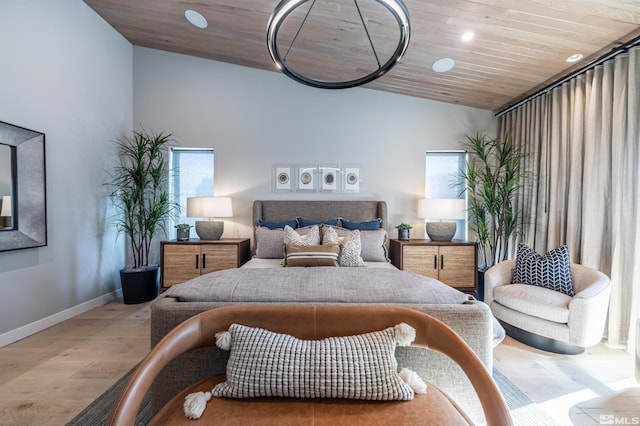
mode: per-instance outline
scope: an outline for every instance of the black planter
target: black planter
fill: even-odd
[[[483,301],[484,301],[484,276],[485,270],[483,269],[478,269],[477,274],[477,292],[478,300]]]
[[[159,290],[159,286],[160,270],[158,265],[153,265],[143,270],[128,271],[124,269],[120,271],[121,284],[122,288],[123,300],[125,304],[134,304],[143,303],[154,299],[158,296]]]
[[[410,238],[410,230],[408,229],[398,229],[398,239],[401,240],[409,240]]]
[[[179,241],[188,241],[190,238],[190,229],[177,229],[177,238],[175,238]]]

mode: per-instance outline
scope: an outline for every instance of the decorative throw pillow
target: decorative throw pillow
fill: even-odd
[[[322,229],[322,244],[338,244],[340,243],[338,234],[335,228],[334,228],[330,226],[323,226]]]
[[[237,398],[270,397],[317,398],[346,398],[366,400],[412,400],[415,392],[426,393],[426,385],[419,379],[406,383],[398,372],[395,351],[396,345],[408,345],[415,339],[415,329],[406,324],[402,323],[383,330],[354,336],[332,337],[320,340],[302,340],[292,336],[232,323],[229,331],[216,334],[216,345],[231,352],[227,365],[226,381],[216,385],[212,392],[213,396]]]
[[[300,217],[297,217],[298,226],[303,227],[315,225],[324,225],[337,226],[340,220],[340,218],[329,219],[327,220],[321,221],[317,221],[312,219],[308,219]]]
[[[282,259],[284,256],[284,229],[271,229],[263,227],[257,227],[255,231],[256,245],[256,257],[266,259]]]
[[[570,296],[574,296],[575,294],[571,272],[571,265],[568,247],[564,245],[549,251],[543,256],[542,256],[524,244],[519,244],[517,249],[516,264],[512,283],[517,283],[534,285],[561,292]]]
[[[353,267],[357,267],[366,266],[361,256],[361,247],[360,230],[353,230],[344,237],[340,239],[340,251],[339,260],[340,266]]]
[[[386,229],[378,229],[374,231],[360,231],[361,249],[360,255],[364,261],[377,262],[389,262],[388,253],[386,246],[388,235]],[[352,232],[343,228],[334,228],[339,238],[340,237],[344,237],[348,235]]]
[[[286,245],[290,244],[303,246],[318,245],[320,244],[320,237],[319,226],[315,225],[313,226],[296,230],[289,226],[285,226],[284,231],[284,244]]]
[[[296,245],[292,244],[286,244],[286,255],[284,264],[288,267],[292,267],[329,266],[338,266],[338,260],[340,249],[337,244],[329,244],[309,246]]]
[[[381,219],[378,218],[370,221],[358,222],[352,222],[348,220],[342,219],[342,227],[343,227],[349,230],[375,230],[380,229],[381,225]]]
[[[298,227],[298,223],[296,219],[292,219],[292,220],[283,221],[279,222],[262,220],[258,220],[258,222],[259,226],[264,227],[271,229],[284,229],[284,227],[288,225],[294,229]]]

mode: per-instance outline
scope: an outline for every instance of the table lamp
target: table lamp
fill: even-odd
[[[233,217],[232,203],[232,199],[228,197],[187,197],[187,217],[208,217],[207,221],[195,221],[195,227],[196,233],[201,240],[216,240],[220,239],[224,231],[224,221],[211,220],[215,218],[228,217]]]
[[[465,199],[420,199],[418,203],[418,217],[422,218],[439,219],[439,222],[426,222],[426,233],[432,241],[451,241],[456,232],[457,227],[456,222],[444,222],[443,219],[465,219]]]

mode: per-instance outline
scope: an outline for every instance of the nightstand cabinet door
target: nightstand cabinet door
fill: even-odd
[[[187,241],[161,241],[161,281],[162,287],[169,287],[207,273],[227,269],[240,267],[250,259],[250,240],[246,238],[230,238],[217,240],[202,240],[194,239]]]
[[[201,274],[238,267],[237,248],[235,245],[201,245],[202,259]]]
[[[167,244],[164,246],[163,265],[163,286],[166,287],[192,279],[200,275],[201,257],[200,245],[190,245],[186,246]]]
[[[403,252],[402,257],[403,260],[401,269],[405,271],[414,273],[437,279],[439,279],[438,260],[438,246],[433,246],[406,245],[402,247]]]
[[[475,267],[475,263],[476,251],[474,246],[439,246],[439,253],[440,254],[439,261],[439,280],[453,287],[467,287],[475,283],[477,271]]]

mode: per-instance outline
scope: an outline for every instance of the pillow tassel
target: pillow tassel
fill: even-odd
[[[221,349],[227,351],[229,351],[231,347],[231,333],[228,331],[222,331],[215,334],[216,342],[216,346],[217,346]]]
[[[394,326],[395,334],[396,332],[397,345],[402,346],[408,346],[414,341],[416,336],[416,332],[414,328],[409,325],[405,323],[401,323]]]
[[[211,398],[212,396],[211,392],[201,392],[197,392],[189,394],[185,397],[185,401],[183,405],[183,408],[185,416],[190,419],[199,419],[202,415],[206,407],[207,403]]]
[[[399,374],[401,379],[407,384],[411,387],[416,394],[426,394],[427,386],[425,382],[421,379],[417,373],[413,371],[406,368],[402,368]]]

